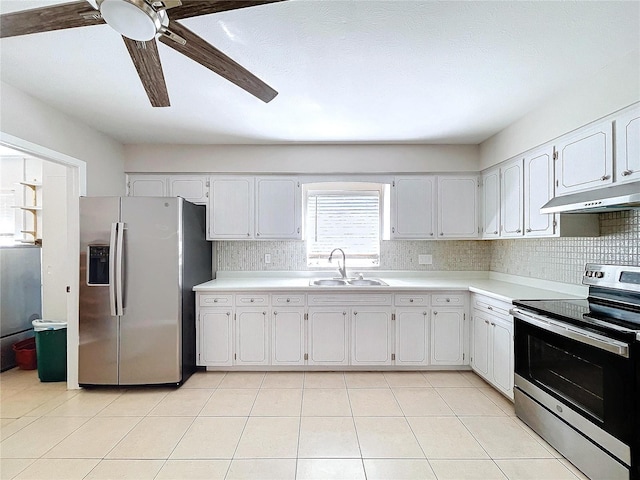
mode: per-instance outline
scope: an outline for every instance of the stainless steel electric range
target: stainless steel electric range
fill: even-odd
[[[517,416],[592,479],[627,479],[640,480],[640,267],[587,264],[583,277],[583,284],[589,285],[588,299],[579,300],[545,300],[515,301],[512,311],[515,327],[515,400]]]

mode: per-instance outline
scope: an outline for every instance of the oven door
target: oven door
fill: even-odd
[[[613,339],[609,339],[554,320],[540,320],[533,316],[515,314],[515,374],[536,386],[626,445],[633,444],[634,427],[629,415],[634,411],[633,395],[634,377],[633,363],[629,358],[629,345]]]

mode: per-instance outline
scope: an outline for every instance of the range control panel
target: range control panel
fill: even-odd
[[[587,264],[583,276],[582,283],[586,285],[604,287],[635,292],[640,292],[640,266],[609,265],[591,264]]]

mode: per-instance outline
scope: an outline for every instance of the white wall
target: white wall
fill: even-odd
[[[582,78],[573,86],[546,101],[539,107],[484,142],[480,146],[480,168],[484,169],[524,152],[529,149],[552,140],[566,133],[614,112],[640,100],[640,51],[635,51],[608,66],[590,78]]]
[[[30,96],[10,85],[0,81],[0,92],[2,99],[0,103],[0,131],[83,161],[87,163],[87,195],[117,195],[124,194],[124,161],[122,145],[109,137],[64,114],[35,98]]]
[[[478,171],[479,149],[474,145],[153,145],[125,145],[125,171],[130,173],[157,172],[172,173],[176,172],[253,173],[386,173]]]

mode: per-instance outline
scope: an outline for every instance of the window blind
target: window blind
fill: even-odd
[[[357,191],[336,192],[309,192],[307,199],[307,217],[306,228],[308,265],[325,264],[332,249],[339,247],[343,249],[348,257],[349,264],[360,266],[374,266],[379,264],[380,248],[380,191]]]

